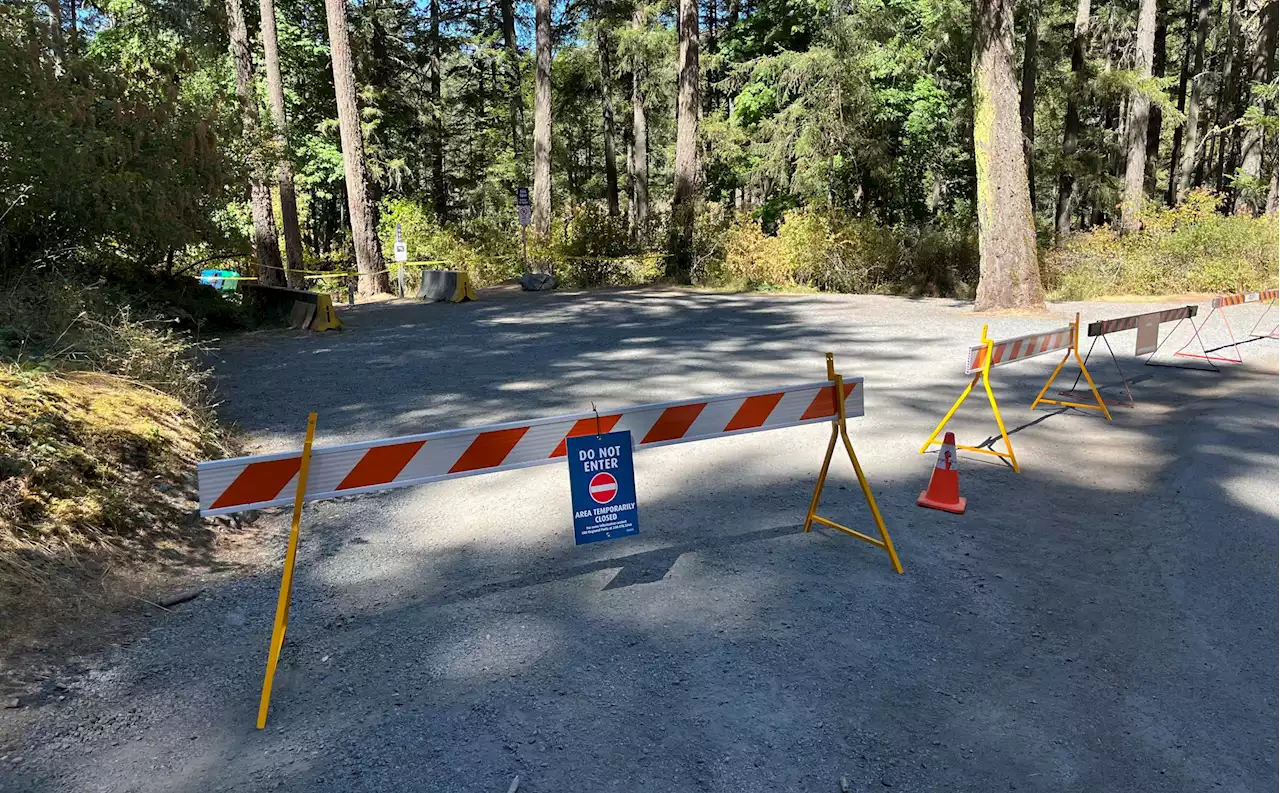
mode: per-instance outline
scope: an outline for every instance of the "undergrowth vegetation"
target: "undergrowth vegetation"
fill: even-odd
[[[1109,295],[1155,295],[1181,293],[1235,293],[1275,286],[1277,282],[1277,240],[1280,230],[1276,216],[1250,217],[1221,215],[1218,198],[1207,190],[1195,190],[1178,207],[1153,209],[1144,215],[1141,230],[1120,236],[1106,226],[1073,235],[1065,249],[1050,251],[1041,261],[1047,288],[1059,299],[1077,300]]]
[[[12,608],[39,590],[48,604],[83,585],[84,574],[143,559],[150,565],[181,564],[207,554],[211,534],[195,517],[193,471],[198,460],[227,455],[231,442],[216,424],[208,371],[194,335],[208,325],[235,325],[234,306],[209,290],[156,278],[145,293],[78,279],[74,273],[45,270],[0,282],[0,611]]]

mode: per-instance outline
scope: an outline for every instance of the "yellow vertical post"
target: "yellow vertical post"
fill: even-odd
[[[1006,446],[1006,453],[993,449],[956,444],[956,448],[976,453],[995,456],[1009,461],[1016,473],[1020,470],[1013,449],[990,384],[989,375],[992,362],[994,343],[988,336],[988,325],[983,325],[980,342],[985,346],[982,369],[975,373],[966,387],[920,449],[921,454],[926,453],[930,446],[934,445],[938,436],[968,397],[977,383],[981,380],[994,416]]]
[[[835,397],[836,413],[832,421],[832,429],[820,474],[811,499],[804,526],[804,532],[810,531],[812,524],[817,522],[886,550],[895,571],[902,575],[903,569],[871,489],[854,451],[848,432],[843,377],[835,372],[832,353],[826,353],[826,359],[828,376]],[[836,442],[838,437],[842,439],[863,493],[875,521],[880,538],[875,538],[818,515],[817,510],[828,473]]]
[[[299,539],[301,514],[306,491],[312,445],[317,417],[313,411],[309,416],[301,459],[292,517],[292,524],[288,543],[265,676],[261,693],[257,722],[257,729],[265,728],[274,677],[283,645],[289,617],[293,576]]]
[[[1042,388],[1029,409],[1033,410],[1040,404],[1045,404],[1101,411],[1110,422],[1112,418],[1105,401],[1098,390],[1087,369],[1085,362],[1078,354],[1080,320],[1077,312],[1075,320],[1071,325],[1072,343],[1064,356]],[[1088,404],[1066,400],[1044,399],[1045,395],[1067,361],[1074,356],[1097,404]]]
[[[808,533],[816,516],[816,512],[832,458],[838,434],[837,423],[837,418],[833,417],[831,434],[819,475],[806,516],[803,531]],[[825,354],[828,379],[834,385],[836,376],[834,368],[833,353],[829,352]]]

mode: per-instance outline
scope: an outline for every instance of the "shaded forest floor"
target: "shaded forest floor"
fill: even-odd
[[[554,465],[309,506],[289,636],[267,732],[252,728],[284,546],[272,536],[272,564],[160,616],[153,631],[18,693],[21,707],[0,711],[0,782],[6,790],[498,790],[520,774],[522,790],[829,790],[847,776],[858,790],[1257,790],[1275,782],[1277,537],[1276,342],[1251,340],[1240,347],[1247,363],[1218,373],[1155,368],[1124,359],[1139,404],[1106,420],[1072,411],[1025,411],[1054,364],[1049,355],[995,371],[993,379],[1024,473],[962,455],[963,517],[914,507],[934,460],[916,451],[964,385],[964,353],[986,323],[995,339],[1060,326],[1078,310],[1086,322],[1153,310],[1163,304],[1054,304],[1047,315],[974,317],[965,302],[860,296],[733,294],[654,289],[542,294],[487,292],[473,305],[389,303],[343,309],[344,334],[260,332],[222,338],[217,365],[222,419],[235,422],[256,452],[297,447],[308,409],[319,412],[318,442],[324,444],[695,396],[821,380],[828,349],[844,374],[866,377],[866,413],[850,429],[907,572],[897,577],[877,549],[825,532],[799,533],[827,430],[814,426],[678,446],[636,455],[642,533],[635,539],[575,549],[568,527],[567,476]],[[824,512],[858,527],[869,519],[848,470],[836,466]],[[955,422],[962,443],[980,441],[995,431],[984,401],[973,397]],[[1090,364],[1099,382],[1115,384],[1115,368],[1103,359]],[[1231,317],[1240,337],[1256,312],[1247,306]],[[285,517],[265,517],[264,530],[281,531]]]

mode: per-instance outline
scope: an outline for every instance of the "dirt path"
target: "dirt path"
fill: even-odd
[[[279,568],[212,591],[166,616],[152,632],[0,714],[0,789],[27,791],[502,791],[519,774],[521,791],[834,791],[846,776],[855,790],[1254,791],[1277,786],[1277,354],[1273,340],[1243,345],[1246,364],[1218,374],[1131,365],[1138,405],[1107,422],[1089,415],[1024,410],[1053,366],[1048,357],[998,370],[994,379],[1024,473],[969,456],[960,461],[968,514],[954,517],[913,506],[934,461],[916,450],[964,384],[963,354],[986,320],[997,338],[1055,327],[1078,309],[1086,321],[1154,310],[1155,305],[1054,305],[1052,317],[975,318],[961,302],[872,297],[733,295],[652,291],[500,297],[469,305],[357,306],[343,335],[257,334],[223,341],[220,368],[226,413],[264,450],[296,447],[308,408],[317,410],[322,444],[632,404],[822,379],[822,352],[832,349],[843,372],[866,377],[866,417],[853,421],[853,436],[907,571],[896,577],[878,550],[830,532],[799,533],[827,430],[812,426],[648,451],[636,456],[642,533],[636,539],[574,548],[569,527],[567,475],[551,465],[308,507],[290,630],[268,730],[253,729]],[[849,471],[839,467],[824,509],[860,527],[869,520]],[[956,428],[963,441],[982,440],[993,430],[982,402],[971,400]]]

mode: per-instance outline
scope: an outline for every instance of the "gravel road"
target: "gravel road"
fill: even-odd
[[[859,296],[718,294],[653,289],[576,294],[489,293],[472,305],[381,304],[344,309],[344,334],[256,333],[222,340],[218,367],[226,417],[240,424],[260,451],[298,447],[307,409],[317,410],[322,444],[717,393],[823,379],[823,351],[834,351],[841,372],[866,377],[866,417],[852,421],[853,437],[907,572],[896,576],[880,550],[828,531],[799,531],[828,430],[817,425],[646,451],[636,457],[642,533],[628,540],[573,547],[566,472],[557,465],[465,479],[307,507],[290,628],[267,730],[253,729],[283,550],[278,531],[277,565],[178,606],[135,642],[82,662],[0,712],[0,789],[7,791],[505,791],[518,774],[521,792],[752,791],[852,791],[1263,791],[1277,788],[1277,344],[1266,339],[1241,345],[1246,364],[1215,373],[1127,364],[1138,407],[1116,408],[1114,422],[1075,411],[1025,410],[1054,364],[1049,356],[996,370],[993,379],[1024,472],[1016,474],[990,458],[961,455],[961,486],[969,511],[960,517],[915,507],[934,460],[916,450],[964,385],[964,351],[987,321],[995,338],[1052,328],[1079,310],[1086,321],[1153,310],[1168,304],[1053,304],[1050,316],[981,318],[959,301]],[[847,464],[837,461],[823,512],[864,529],[871,522]],[[961,442],[981,441],[995,430],[983,400],[973,398],[955,424]],[[1232,309],[1238,335],[1253,322],[1254,307]],[[1105,359],[1091,365],[1099,381],[1115,383],[1115,371]],[[1111,339],[1132,351],[1132,332]]]

